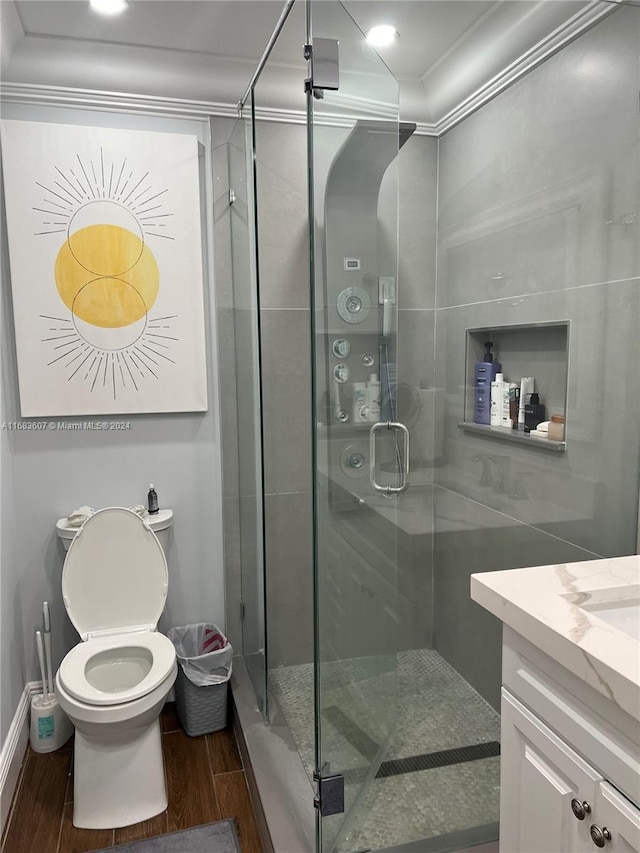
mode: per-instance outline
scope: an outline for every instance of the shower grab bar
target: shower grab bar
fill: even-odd
[[[373,488],[382,493],[388,496],[400,493],[406,489],[408,484],[409,464],[409,430],[405,425],[399,422],[392,421],[376,422],[371,428],[370,433],[370,483]],[[376,478],[376,437],[378,432],[384,428],[400,432],[403,438],[404,448],[402,463],[399,467],[400,471],[400,482],[398,486],[384,485],[377,483]]]

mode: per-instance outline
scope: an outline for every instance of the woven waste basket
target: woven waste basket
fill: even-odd
[[[174,645],[179,665],[177,679],[175,684],[176,704],[178,716],[187,734],[193,737],[220,730],[226,726],[228,682],[232,674],[233,649],[226,637],[217,626],[211,623],[198,623],[190,625],[171,628],[166,634]]]

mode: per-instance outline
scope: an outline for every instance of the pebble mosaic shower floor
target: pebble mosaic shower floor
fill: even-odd
[[[391,734],[383,759],[387,761],[500,740],[500,716],[435,650],[422,649],[399,653],[396,685],[393,659],[364,658],[327,664],[322,667],[322,728],[323,758],[345,775],[345,798],[347,811],[361,791],[364,774],[380,747]],[[495,823],[499,813],[499,756],[374,779],[353,811],[346,834],[342,828],[343,814],[324,820],[325,834],[339,834],[337,849],[341,853],[380,849]],[[314,738],[313,693],[313,666],[309,664],[272,669],[270,686],[291,731],[307,774],[312,778]],[[393,696],[397,694],[397,724],[391,733],[391,723],[395,718]],[[387,718],[379,711],[388,707]]]

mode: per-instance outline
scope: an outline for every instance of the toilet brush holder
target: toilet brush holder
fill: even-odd
[[[71,736],[74,730],[73,725],[53,695],[36,694],[31,701],[30,736],[31,747],[35,753],[46,753],[55,751],[65,744]]]

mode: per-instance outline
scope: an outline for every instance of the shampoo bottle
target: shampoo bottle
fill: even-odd
[[[367,386],[365,382],[353,382],[353,422],[358,423],[363,423],[368,421],[367,397]]]
[[[518,429],[524,430],[525,420],[525,407],[529,399],[530,395],[534,393],[534,377],[522,377],[521,381],[518,416]]]
[[[500,402],[500,420],[499,425],[504,428],[511,428],[510,411],[510,395],[511,383],[504,381],[502,387],[502,392]]]
[[[504,389],[504,377],[502,373],[497,373],[495,379],[491,384],[490,413],[490,422],[491,426],[501,426]]]
[[[377,423],[380,419],[380,383],[375,373],[370,375],[370,380],[367,384],[367,412],[369,422]]]
[[[531,393],[530,400],[525,407],[525,418],[524,431],[528,433],[538,428],[536,427],[545,420],[545,406],[540,403],[538,393]]]
[[[501,363],[493,361],[492,349],[493,343],[489,341],[484,344],[485,348],[483,360],[476,363],[474,382],[475,401],[474,406],[474,422],[481,424],[491,424],[491,384],[495,379],[497,374],[501,369]]]
[[[516,383],[510,383],[509,390],[509,417],[512,430],[518,428],[519,399],[520,391],[520,386]]]

